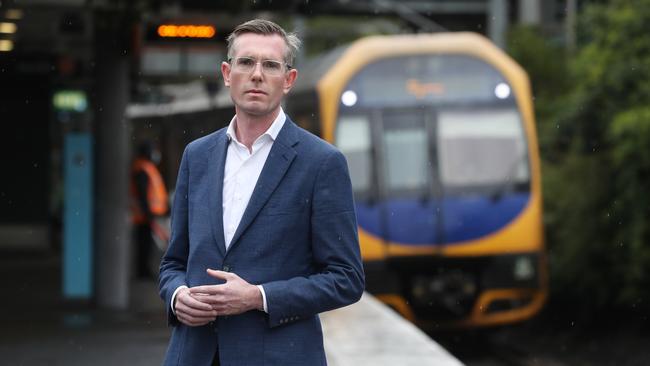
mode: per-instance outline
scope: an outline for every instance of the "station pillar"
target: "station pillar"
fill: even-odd
[[[504,49],[506,45],[506,34],[509,22],[508,15],[508,4],[507,0],[489,0],[488,13],[487,11],[488,23],[488,37],[499,47]]]
[[[537,26],[541,24],[542,20],[542,13],[541,0],[520,0],[518,4],[519,6],[519,23],[529,25],[533,25]]]
[[[124,309],[129,306],[129,289],[131,252],[130,248],[131,240],[129,205],[129,171],[130,161],[129,126],[125,113],[129,98],[129,49],[124,36],[124,17],[117,14],[96,14],[95,57],[95,94],[94,109],[97,147],[96,202],[95,210],[96,224],[96,256],[97,270],[96,275],[97,303],[101,308]]]

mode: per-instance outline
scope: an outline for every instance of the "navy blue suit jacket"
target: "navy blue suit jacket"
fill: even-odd
[[[206,273],[206,268],[219,269],[235,273],[250,283],[264,286],[269,312],[251,311],[235,316],[220,316],[213,323],[198,327],[189,327],[180,323],[168,308],[168,321],[174,327],[164,365],[210,365],[218,346],[221,366],[267,365],[298,366],[326,365],[319,313],[357,302],[364,290],[364,278],[358,243],[357,228],[351,187],[346,161],[342,154],[331,145],[297,126],[288,117],[273,145],[241,221],[227,252],[225,248],[222,214],[222,194],[224,167],[228,141],[225,128],[190,143],[186,148],[181,162],[172,210],[172,229],[169,247],[161,263],[160,294],[169,309],[172,293],[181,285],[193,286],[220,283]]]

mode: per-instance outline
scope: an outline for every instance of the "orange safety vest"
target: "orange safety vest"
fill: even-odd
[[[139,224],[147,222],[147,219],[143,212],[138,201],[137,192],[133,177],[141,171],[145,172],[148,176],[147,195],[147,200],[151,213],[155,215],[165,215],[168,210],[168,194],[161,175],[155,165],[148,159],[138,158],[133,162],[131,172],[132,176],[131,180],[132,212],[132,218],[134,223]]]

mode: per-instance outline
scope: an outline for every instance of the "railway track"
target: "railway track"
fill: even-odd
[[[487,331],[467,331],[469,332],[449,333],[430,333],[429,335],[443,346],[452,354],[463,362],[466,366],[527,366],[542,365],[535,361],[535,357],[531,354],[521,345],[513,344],[514,340],[503,339],[498,334]]]

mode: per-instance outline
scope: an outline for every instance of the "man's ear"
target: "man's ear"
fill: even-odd
[[[286,94],[290,91],[294,84],[296,80],[298,75],[298,71],[295,69],[291,69],[286,73],[284,81],[284,86],[283,90],[284,94]]]
[[[221,71],[223,78],[225,86],[228,87],[230,86],[230,74],[231,70],[230,65],[228,62],[223,61],[221,65]]]

